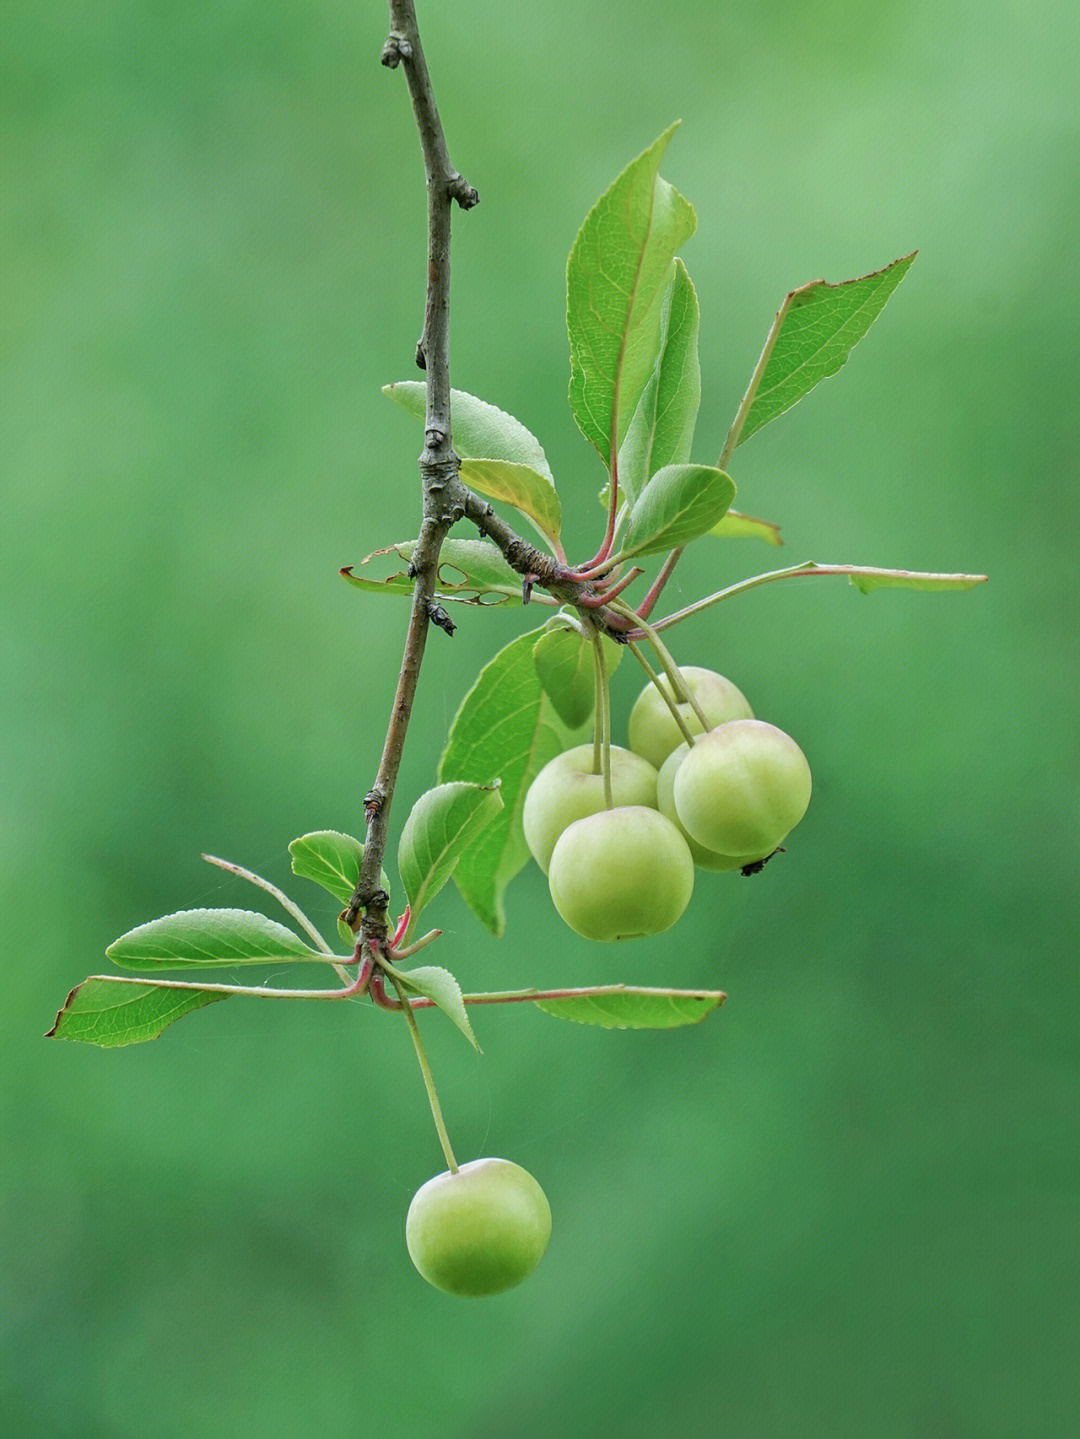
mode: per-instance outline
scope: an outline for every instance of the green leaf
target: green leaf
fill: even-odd
[[[533,650],[533,658],[541,684],[563,722],[574,730],[580,727],[592,716],[595,703],[595,691],[593,645],[579,619],[571,613],[561,612],[548,621]],[[606,665],[609,678],[621,661],[624,647],[602,635]]]
[[[406,971],[394,970],[397,977],[407,989],[429,999],[450,1018],[478,1052],[482,1052],[476,1039],[464,1004],[460,987],[452,973],[442,967],[420,967]]]
[[[454,882],[474,913],[495,935],[502,935],[506,922],[502,899],[507,884],[525,865],[530,857],[522,832],[521,813],[527,788],[541,767],[571,743],[571,732],[559,717],[542,686],[533,659],[533,649],[543,629],[524,634],[509,643],[484,667],[456,714],[439,767],[439,779],[444,782],[459,780],[483,785],[499,777],[504,806],[460,859],[453,874]]]
[[[757,538],[773,546],[783,546],[779,525],[729,509],[722,519],[710,530],[711,534],[723,537],[750,537]]]
[[[701,386],[698,353],[699,309],[696,293],[682,260],[675,259],[673,278],[665,299],[661,325],[661,345],[656,364],[637,405],[619,452],[619,484],[624,500],[632,506],[649,478],[664,466],[688,462],[700,402]]]
[[[671,279],[671,263],[680,245],[696,231],[694,208],[658,174],[659,166],[676,126],[672,126],[620,174],[590,211],[572,247],[567,270],[567,322],[571,351],[570,403],[578,425],[608,465],[624,439],[633,413],[654,368],[660,347],[664,296]]]
[[[592,715],[595,703],[595,691],[593,646],[578,629],[567,626],[559,626],[540,636],[533,650],[533,659],[542,687],[562,721],[571,728],[581,727]]]
[[[464,602],[501,604],[522,602],[522,577],[511,568],[495,545],[485,540],[447,539],[441,546],[437,598]],[[355,574],[350,566],[339,572],[352,585],[367,592],[411,595],[414,582],[406,571],[417,541],[411,540],[375,551],[360,562],[365,565],[377,557],[392,555],[405,567],[382,581]],[[544,603],[546,597],[535,594],[534,599]]]
[[[929,592],[955,590],[966,590],[986,581],[986,575],[914,572],[863,567],[852,567],[848,576],[849,582],[865,594],[877,589],[888,588],[898,588]]]
[[[621,551],[624,556],[658,553],[686,543],[710,531],[726,512],[735,494],[735,486],[728,476],[718,469],[700,465],[683,464],[667,466],[656,473],[648,482],[631,511],[627,539]]]
[[[236,909],[193,909],[158,918],[127,932],[106,949],[107,956],[120,967],[139,969],[173,969],[304,961],[326,963],[326,956],[310,948],[289,929],[259,913]]]
[[[150,982],[131,982],[105,976],[93,976],[72,989],[47,1036],[92,1044],[102,1047],[116,1047],[155,1039],[172,1023],[193,1011],[228,997],[224,994],[197,990],[181,990],[162,987]]]
[[[329,830],[306,834],[291,841],[288,847],[294,874],[314,881],[344,904],[349,904],[358,881],[363,858],[364,848],[361,842],[351,836],[335,831]],[[390,885],[385,870],[380,870],[380,888],[390,894]]]
[[[621,986],[617,985],[556,998],[535,1001],[538,1008],[549,1014],[571,1021],[613,1029],[666,1029],[700,1022],[723,1003],[725,996],[722,992],[686,991]]]
[[[504,806],[495,783],[483,786],[461,782],[443,784],[426,792],[414,804],[402,830],[398,852],[398,868],[411,910],[410,931],[421,913],[448,880],[463,853]]]
[[[561,506],[552,481],[531,466],[502,460],[467,459],[461,461],[459,473],[462,481],[481,494],[508,502],[527,516],[541,535],[548,540],[557,540],[561,530]]]
[[[507,413],[465,392],[451,389],[452,438],[454,450],[461,459],[497,459],[529,466],[553,483],[553,478],[542,445],[521,422]],[[426,384],[422,381],[405,381],[383,386],[383,392],[423,424],[426,416]]]
[[[800,400],[821,381],[839,372],[855,345],[863,338],[912,264],[916,251],[878,271],[837,285],[818,279],[789,293],[778,312],[724,449],[727,453]]]

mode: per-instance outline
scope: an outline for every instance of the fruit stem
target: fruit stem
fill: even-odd
[[[602,732],[602,766],[605,807],[609,810],[613,808],[610,747],[611,741],[611,716],[609,687],[606,663],[600,633],[594,630],[593,639],[599,713],[599,723],[594,728],[594,773],[595,769],[595,733]]]
[[[448,1136],[432,1074],[413,1009],[407,993],[395,974],[388,971],[389,977],[397,993],[405,1019],[410,1031],[427,1094],[435,1126],[448,1168],[451,1173],[458,1173],[458,1165]]]
[[[655,687],[666,705],[685,740],[690,747],[694,745],[695,739],[679,711],[678,707],[663,685],[658,675],[645,657],[640,648],[634,641],[629,640],[628,647]]]
[[[594,648],[594,710],[592,774],[601,774],[603,769],[603,686],[599,661]],[[597,637],[595,633],[592,637],[595,643]]]
[[[684,703],[689,703],[702,725],[704,733],[712,728],[703,710],[687,686],[673,658],[654,628],[645,620],[621,602],[613,602],[612,609],[628,618],[634,618],[654,649],[671,684],[674,697]]]

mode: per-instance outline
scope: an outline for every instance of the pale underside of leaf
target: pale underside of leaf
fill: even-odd
[[[880,270],[839,284],[816,280],[789,293],[778,312],[725,447],[725,454],[799,401],[821,381],[838,373],[856,344],[863,338],[916,258],[915,251]]]
[[[610,1029],[666,1029],[700,1022],[723,1003],[725,996],[722,992],[668,990],[621,986],[610,986],[580,995],[534,1001],[539,1009],[560,1018]]]
[[[751,516],[729,509],[720,521],[709,532],[720,537],[745,537],[756,538],[773,546],[783,546],[779,525],[757,517]]]
[[[880,569],[869,567],[852,567],[848,576],[850,583],[864,593],[883,588],[900,588],[928,592],[970,589],[986,581],[987,576],[961,573],[935,573]]]
[[[466,392],[451,389],[452,438],[454,450],[461,459],[483,459],[504,460],[528,466],[537,471],[553,484],[553,478],[543,447],[533,434],[512,415]],[[383,387],[383,393],[423,424],[426,411],[426,384],[422,381],[401,381]]]

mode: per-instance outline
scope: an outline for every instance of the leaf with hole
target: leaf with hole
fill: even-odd
[[[294,962],[327,962],[326,956],[310,948],[289,929],[259,913],[236,909],[193,909],[158,918],[127,932],[106,949],[107,957],[121,967],[137,969],[168,969]]]
[[[854,347],[865,335],[916,258],[916,251],[875,272],[835,285],[818,279],[788,293],[776,317],[725,447],[729,451],[798,402],[821,381],[838,373]]]
[[[692,207],[657,171],[676,126],[671,127],[619,175],[589,212],[571,250],[567,270],[567,324],[571,350],[570,404],[577,424],[608,466],[624,439],[637,404],[655,366],[660,348],[665,293],[670,285],[672,260],[682,243],[695,233],[696,217]]]
[[[502,935],[506,922],[502,898],[506,886],[530,859],[522,830],[521,813],[527,788],[542,766],[571,744],[572,732],[559,716],[539,679],[532,651],[542,630],[535,630],[512,640],[484,667],[455,716],[439,768],[439,780],[486,784],[499,777],[504,805],[460,859],[453,873],[454,882],[474,913],[495,935]]]
[[[511,568],[495,545],[485,540],[446,539],[441,548],[437,582],[437,599],[477,604],[522,604],[522,577]],[[417,542],[406,541],[372,552],[361,561],[362,566],[382,556],[393,556],[401,568],[384,580],[356,574],[350,565],[339,572],[352,585],[367,592],[411,596],[415,581],[407,572]],[[539,594],[533,596],[538,603],[553,604],[549,597]]]
[[[409,931],[413,929],[421,913],[448,880],[462,855],[503,807],[496,780],[487,786],[453,781],[426,791],[414,804],[403,827],[398,850],[398,868],[411,912]]]
[[[720,470],[702,465],[685,464],[668,466],[658,471],[648,482],[631,511],[627,536],[621,552],[626,557],[658,553],[686,544],[711,530],[726,512],[735,494],[734,482]]]
[[[344,905],[350,902],[359,878],[364,852],[363,844],[352,836],[335,831],[330,830],[309,833],[295,839],[288,846],[294,875],[316,882]],[[390,882],[384,870],[380,870],[379,887],[390,894]]]
[[[489,459],[504,460],[531,467],[553,484],[553,478],[543,447],[525,426],[512,415],[463,391],[451,389],[452,436],[454,449],[460,459]],[[403,381],[384,386],[382,392],[423,424],[426,417],[426,384],[422,381]]]

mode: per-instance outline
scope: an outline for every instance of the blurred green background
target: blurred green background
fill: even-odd
[[[470,1304],[431,1291],[410,1268],[402,1238],[408,1197],[442,1163],[404,1029],[368,1006],[219,1005],[145,1046],[110,1053],[40,1039],[64,995],[123,929],[176,907],[257,903],[255,893],[200,863],[206,849],[286,880],[288,839],[312,827],[358,828],[396,675],[406,609],[347,589],[336,569],[417,529],[416,427],[378,394],[381,383],[411,376],[424,279],[423,180],[402,79],[377,65],[386,19],[380,3],[12,3],[4,26],[4,823],[4,1428],[31,1439],[391,1433],[404,1439],[550,1435],[1005,1439],[1075,1433],[1067,1366],[1077,1338],[1077,538],[1077,9],[1072,3],[690,3],[667,19],[654,4],[423,4],[420,18],[453,156],[484,202],[455,223],[453,381],[519,415],[546,443],[580,554],[596,541],[598,466],[566,407],[565,256],[586,209],[626,161],[681,115],[664,172],[699,208],[699,233],[684,251],[701,298],[704,399],[696,458],[712,462],[783,291],[812,277],[849,278],[920,246],[921,259],[844,373],[736,455],[741,507],[783,523],[787,558],[990,571],[990,585],[966,595],[860,594],[838,581],[762,589],[676,631],[678,657],[722,669],[807,751],[815,799],[783,858],[756,881],[702,874],[689,916],[672,937],[604,949],[581,942],[558,922],[535,866],[510,888],[508,937],[493,941],[448,889],[431,915],[448,933],[438,953],[468,987],[625,981],[723,986],[729,1005],[702,1027],[665,1035],[593,1032],[520,1009],[480,1015],[481,1060],[442,1022],[425,1023],[458,1155],[506,1154],[540,1177],[556,1215],[549,1256],[526,1287]],[[395,816],[432,780],[448,722],[479,664],[528,617],[464,610],[453,642],[433,634]],[[672,587],[684,599],[777,562],[777,551],[733,540],[692,550]],[[615,677],[617,739],[638,683],[628,664]]]

